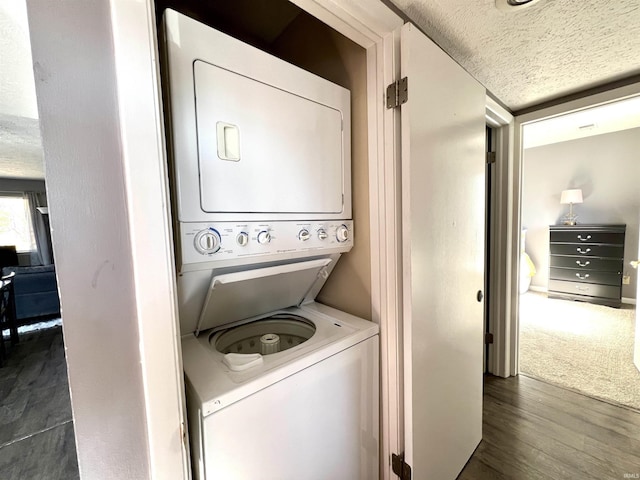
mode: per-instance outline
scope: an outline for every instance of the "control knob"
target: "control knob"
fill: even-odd
[[[349,238],[349,232],[347,227],[344,224],[337,227],[336,232],[336,237],[337,241],[341,243],[346,242]]]
[[[245,232],[241,232],[237,235],[236,240],[238,245],[243,247],[247,245],[249,241],[249,237],[247,233]]]
[[[201,231],[197,233],[194,239],[194,246],[198,252],[204,255],[209,255],[215,253],[220,249],[221,243],[221,238],[219,232],[213,228],[209,228]]]
[[[310,239],[310,232],[306,229],[302,229],[298,234],[299,239],[302,241],[306,241]]]
[[[266,244],[270,243],[271,239],[271,235],[270,235],[269,231],[264,230],[260,232],[259,232],[257,236],[257,240],[259,244]]]
[[[328,235],[325,229],[319,229],[317,233],[319,240],[326,240],[328,236]]]

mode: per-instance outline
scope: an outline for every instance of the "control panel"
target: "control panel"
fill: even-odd
[[[353,247],[353,220],[331,220],[306,222],[294,221],[272,222],[225,222],[203,223],[181,223],[180,228],[183,264],[239,259],[261,256],[270,256],[300,253],[317,254],[340,252],[346,252]]]

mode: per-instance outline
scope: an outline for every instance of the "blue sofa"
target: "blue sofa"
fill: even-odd
[[[45,266],[11,266],[2,268],[2,276],[15,271],[14,284],[16,314],[18,325],[30,323],[31,319],[38,317],[60,315],[60,305],[54,264]]]

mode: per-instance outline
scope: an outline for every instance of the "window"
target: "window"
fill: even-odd
[[[31,223],[31,217],[29,205],[26,199],[19,195],[0,195],[0,245],[15,245],[18,252],[36,251],[35,240]]]

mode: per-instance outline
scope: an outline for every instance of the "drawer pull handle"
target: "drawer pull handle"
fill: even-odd
[[[590,274],[585,274],[583,277],[580,273],[576,273],[575,276],[582,280],[584,280],[588,278],[589,278]]]
[[[575,288],[580,291],[586,292],[589,291],[589,287],[585,287],[577,285],[576,284]]]
[[[588,248],[584,251],[580,248],[582,247],[579,247],[575,250],[579,253],[582,254],[586,254],[590,252],[592,251],[590,250],[592,249]]]
[[[590,261],[587,261],[583,263],[581,261],[577,260],[576,263],[578,266],[583,267],[588,266],[590,263]]]
[[[578,235],[577,238],[581,241],[586,241],[592,238],[591,235],[587,235],[586,238],[583,238],[582,235]]]

